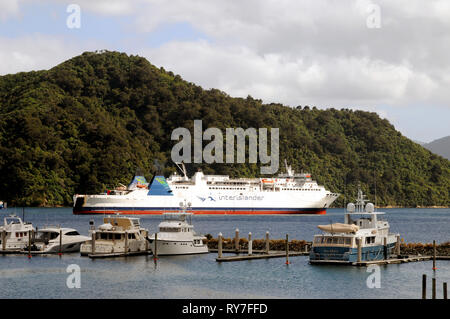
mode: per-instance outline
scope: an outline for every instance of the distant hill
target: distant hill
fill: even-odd
[[[423,148],[424,147],[434,153],[442,156],[450,160],[450,136],[448,136],[433,141],[429,143],[423,144]]]
[[[331,191],[344,193],[335,204],[343,205],[345,200],[354,199],[359,181],[364,191],[373,201],[376,187],[377,203],[381,205],[413,206],[450,205],[450,161],[434,154],[405,137],[386,120],[381,118],[375,113],[332,108],[323,110],[308,106],[291,107],[276,103],[266,104],[256,98],[234,98],[217,89],[205,90],[162,68],[157,68],[141,57],[115,52],[86,52],[51,69],[0,76],[0,197],[11,205],[36,206],[71,205],[74,194],[97,193],[119,183],[127,184],[139,166],[149,178],[155,170],[155,160],[164,164],[165,175],[177,170],[170,158],[170,152],[175,142],[170,139],[171,133],[177,127],[193,128],[193,120],[202,118],[204,128],[217,127],[224,132],[226,128],[258,128],[267,127],[280,128],[280,161],[286,158],[295,170],[311,172],[317,181]],[[204,172],[246,177],[259,176],[259,164],[187,164],[189,174],[202,167]]]

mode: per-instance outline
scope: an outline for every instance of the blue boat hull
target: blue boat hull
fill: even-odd
[[[333,261],[354,262],[358,261],[358,248],[338,247],[313,247],[310,252],[310,261]],[[385,249],[383,245],[374,246],[370,247],[363,247],[361,251],[361,261],[365,261],[382,260],[389,257],[392,253],[395,247],[395,242],[387,245],[387,256],[385,256]]]

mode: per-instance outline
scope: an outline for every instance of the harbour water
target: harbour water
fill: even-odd
[[[215,262],[217,254],[211,253],[206,255],[160,257],[156,262],[149,256],[94,260],[74,254],[43,256],[34,256],[29,260],[26,255],[14,255],[0,256],[0,298],[203,298],[415,298],[421,298],[421,274],[427,274],[429,278],[436,276],[438,285],[438,298],[442,298],[442,282],[450,282],[450,261],[438,261],[438,270],[432,271],[432,261],[380,266],[380,288],[368,288],[367,281],[372,272],[367,272],[367,268],[339,266],[311,266],[306,256],[290,257],[291,264],[287,266],[282,258],[222,263]],[[310,241],[313,235],[318,232],[317,225],[343,221],[343,209],[329,209],[326,215],[269,216],[223,215],[218,216],[200,215],[192,217],[196,232],[215,236],[221,231],[225,238],[234,236],[235,229],[239,228],[242,238],[252,232],[253,239],[263,238],[268,230],[272,239],[283,239],[288,232],[290,239],[304,239]],[[450,209],[383,209],[391,226],[391,231],[400,233],[405,242],[441,243],[450,241]],[[49,224],[76,228],[81,234],[88,235],[88,221],[93,218],[97,226],[102,222],[102,216],[88,216],[72,215],[72,208],[25,208],[25,220],[40,228]],[[66,270],[70,264],[79,265],[81,272],[81,288],[68,288],[66,282],[69,274]],[[141,216],[141,225],[155,232],[162,216]],[[0,217],[13,212],[22,217],[22,209],[10,208],[6,211],[0,211]]]

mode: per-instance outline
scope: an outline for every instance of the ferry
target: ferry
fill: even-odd
[[[388,259],[392,253],[399,238],[399,234],[391,233],[389,223],[380,217],[386,213],[374,211],[374,206],[371,202],[366,204],[367,201],[360,188],[358,191],[358,197],[355,204],[349,202],[345,216],[345,222],[316,226],[323,232],[314,236],[309,258],[311,264],[330,263],[350,263]]]
[[[128,187],[123,186],[97,195],[74,195],[74,200],[73,214],[113,214],[117,213],[130,214],[161,214],[169,212],[175,212],[179,210],[178,203],[186,200],[192,204],[191,213],[196,214],[247,214],[251,215],[272,214],[326,214],[326,210],[337,198],[339,194],[330,192],[313,180],[308,173],[295,174],[294,170],[286,163],[286,173],[280,174],[275,178],[231,178],[226,175],[206,175],[199,171],[188,179],[183,163],[177,165],[184,175],[174,173],[167,179],[161,175],[155,175],[148,184],[144,176],[135,176]]]

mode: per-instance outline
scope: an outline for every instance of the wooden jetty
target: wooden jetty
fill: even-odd
[[[144,255],[148,255],[152,254],[151,251],[147,250],[149,251],[130,252],[126,253],[122,252],[115,253],[111,253],[99,254],[101,253],[95,254],[88,254],[88,257],[92,259],[109,258],[124,257],[135,256]]]
[[[223,234],[219,233],[218,238],[218,249],[209,249],[210,252],[217,252],[218,256],[216,259],[217,262],[225,262],[238,261],[260,259],[275,258],[279,258],[286,257],[286,265],[290,264],[289,260],[289,256],[302,256],[309,255],[309,251],[295,252],[289,252],[289,244],[288,235],[286,235],[285,247],[285,251],[273,251],[269,250],[270,247],[269,232],[266,232],[266,239],[265,237],[266,244],[264,250],[253,250],[252,234],[249,232],[248,243],[248,250],[240,249],[239,244],[239,231],[240,230],[236,229],[235,244],[235,249],[223,249],[222,245],[223,239],[222,235]],[[237,255],[231,256],[223,256],[223,253],[233,253]],[[248,253],[243,255],[242,253]]]
[[[377,265],[398,264],[412,262],[416,262],[433,260],[433,256],[407,255],[409,256],[395,256],[391,258],[379,260],[363,261],[351,262],[347,261],[331,260],[318,260],[310,261],[310,264],[318,264],[318,265],[322,264],[347,265],[358,266],[362,267],[372,265]],[[450,260],[450,256],[436,256],[434,260]]]
[[[285,252],[275,251],[271,251],[268,253],[264,253],[248,255],[243,255],[227,256],[217,257],[216,260],[218,262],[225,262],[238,261],[249,260],[258,259],[279,258],[286,257],[286,253]],[[307,253],[301,252],[289,252],[288,256],[303,256]]]

